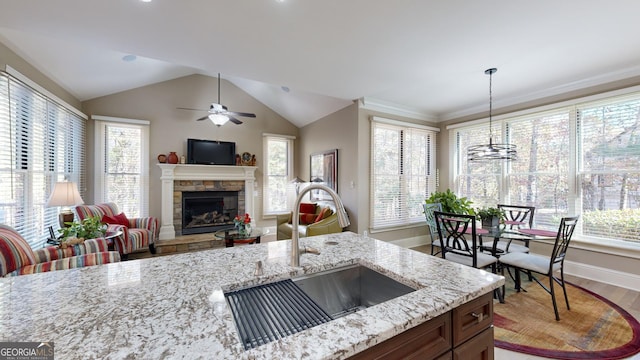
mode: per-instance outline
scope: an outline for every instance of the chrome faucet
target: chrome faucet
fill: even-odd
[[[338,222],[343,229],[351,224],[343,204],[338,195],[330,188],[322,184],[311,184],[299,193],[295,202],[293,211],[292,220],[291,266],[296,267],[300,267],[300,253],[310,253],[319,254],[319,251],[315,249],[309,248],[300,249],[299,244],[299,217],[300,213],[299,206],[305,194],[312,190],[324,190],[331,196],[335,204]]]

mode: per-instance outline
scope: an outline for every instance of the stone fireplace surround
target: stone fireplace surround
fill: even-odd
[[[176,228],[178,226],[178,235],[181,234],[181,215],[182,191],[207,191],[225,189],[240,191],[239,195],[239,210],[244,208],[243,212],[254,214],[254,207],[255,173],[256,167],[240,166],[174,164],[158,164],[162,171],[161,178],[162,185],[161,204],[161,223],[159,239],[164,240],[174,239],[177,233]]]

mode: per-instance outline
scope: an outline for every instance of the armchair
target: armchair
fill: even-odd
[[[306,237],[325,234],[342,232],[343,230],[338,221],[338,217],[335,210],[335,204],[332,202],[322,202],[317,204],[309,203],[300,204],[301,214],[300,224],[298,228],[300,237]],[[288,213],[276,215],[277,240],[291,239],[292,235],[292,212]]]
[[[106,217],[119,220],[118,222],[108,222],[108,231],[122,231],[122,235],[114,239],[115,250],[119,252],[123,260],[127,260],[129,253],[148,250],[155,255],[155,241],[159,235],[159,221],[156,217],[127,218],[118,209],[117,204],[109,202],[95,205],[77,205],[75,209],[80,221],[88,217],[98,216],[103,219]]]
[[[84,243],[61,249],[51,246],[33,251],[27,242],[16,230],[9,226],[0,224],[0,276],[4,277],[37,273],[111,263],[120,261],[120,255],[114,251],[108,251],[108,243],[104,238],[84,240]]]

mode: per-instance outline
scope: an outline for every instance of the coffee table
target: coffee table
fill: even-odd
[[[260,243],[260,239],[263,234],[262,230],[253,228],[249,235],[240,235],[237,230],[233,229],[223,230],[218,231],[214,233],[215,237],[225,240],[225,247],[232,247],[236,244],[249,244]]]

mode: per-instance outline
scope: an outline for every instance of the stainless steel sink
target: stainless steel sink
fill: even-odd
[[[361,265],[353,265],[319,273],[239,290],[227,292],[225,296],[233,314],[240,338],[246,350],[312,327],[414,291],[414,289]]]
[[[414,289],[364,266],[360,265],[355,265],[293,279],[294,283],[300,287],[313,301],[335,319],[361,309],[366,308],[415,291]]]

